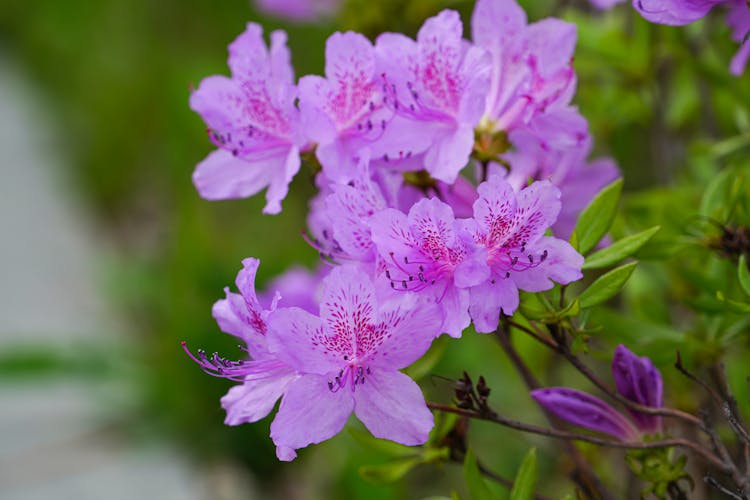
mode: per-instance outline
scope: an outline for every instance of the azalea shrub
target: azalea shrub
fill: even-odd
[[[202,118],[215,149],[196,166],[192,181],[203,199],[224,200],[263,195],[266,218],[280,215],[291,189],[301,181],[313,188],[302,238],[318,258],[314,269],[292,267],[261,289],[255,283],[261,260],[249,256],[212,311],[219,329],[241,342],[238,351],[208,354],[187,337],[184,352],[206,373],[235,383],[221,399],[227,426],[253,424],[273,414],[269,435],[280,461],[302,460],[314,446],[350,429],[351,438],[391,456],[378,464],[361,463],[363,481],[397,481],[453,463],[463,464],[463,480],[445,483],[443,495],[491,498],[506,489],[511,498],[614,498],[640,495],[674,499],[723,495],[737,499],[750,496],[750,435],[742,414],[748,409],[747,368],[741,361],[750,327],[750,121],[744,72],[750,48],[750,10],[744,1],[693,2],[636,0],[631,7],[596,1],[595,9],[617,8],[617,16],[642,17],[630,33],[612,28],[616,16],[583,6],[565,20],[547,14],[532,22],[516,0],[476,0],[467,19],[451,8],[426,15],[414,37],[385,29],[381,32],[333,31],[324,44],[324,74],[296,77],[285,31],[269,33],[252,20],[229,46],[228,75],[206,76],[190,94],[190,108]],[[649,164],[633,182],[612,157],[591,151],[618,152],[618,137],[654,121],[662,131],[670,122],[701,139],[687,148],[667,132],[640,143],[663,152],[664,164]],[[345,4],[300,2],[261,2],[260,7],[296,22],[331,16]],[[494,450],[520,465],[510,476],[489,467],[482,444],[511,431],[532,450]],[[489,381],[477,367],[507,362],[517,374],[525,407],[509,405],[503,381]],[[441,362],[460,355],[461,344],[482,335],[496,344],[447,371]],[[656,31],[686,37],[698,54],[669,53],[676,44],[650,44]],[[646,109],[615,102],[641,84]],[[723,9],[736,53],[709,44],[726,37],[727,28],[714,12]],[[581,43],[588,64],[576,73],[578,22],[586,26]],[[709,17],[700,28],[653,28],[649,23],[681,26]],[[586,109],[604,134],[595,142]],[[585,15],[607,19],[598,26],[586,25]],[[644,59],[622,70],[632,51]],[[729,108],[733,115],[729,126],[719,120]],[[692,56],[708,62],[685,63]],[[613,70],[630,78],[612,78]]]

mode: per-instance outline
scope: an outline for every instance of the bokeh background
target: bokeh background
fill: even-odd
[[[326,443],[304,451],[293,464],[278,464],[268,433],[269,418],[255,425],[225,427],[219,400],[232,383],[206,376],[181,352],[180,341],[230,354],[236,351],[235,339],[220,333],[209,312],[248,255],[261,258],[260,284],[293,265],[314,266],[318,255],[301,240],[308,198],[314,193],[309,171],[297,176],[280,216],[261,216],[262,198],[219,202],[200,200],[189,179],[194,165],[212,149],[200,118],[188,109],[189,90],[207,75],[226,72],[226,46],[250,20],[288,31],[296,74],[322,73],[325,38],[335,30],[354,29],[373,37],[384,30],[414,34],[424,20],[447,6],[461,11],[467,25],[474,2],[458,0],[347,0],[329,17],[299,24],[260,12],[246,0],[207,1],[0,0],[0,405],[0,486],[4,499],[95,498],[229,499],[250,498],[359,499],[416,498],[465,492],[460,466],[418,466],[397,484],[384,483],[382,471],[362,467],[387,463],[390,457],[358,437],[357,426]],[[614,231],[623,234],[660,223],[668,234],[706,240],[711,229],[687,216],[697,210],[704,188],[728,167],[742,173],[750,134],[748,78],[731,78],[726,67],[735,48],[719,16],[682,29],[648,25],[626,4],[603,14],[582,1],[520,1],[533,21],[553,14],[579,24],[579,43],[575,61],[580,83],[575,101],[592,124],[596,155],[613,155],[624,173],[627,197]],[[693,296],[695,284],[669,269],[715,265],[714,275],[731,272],[731,264],[708,263],[706,244],[678,257],[653,245],[650,258],[662,261],[641,266],[622,301],[600,315],[610,334],[596,337],[594,359],[606,374],[609,348],[624,340],[668,367],[676,344],[692,352],[669,301],[654,298]],[[421,383],[430,398],[445,402],[451,398],[451,383],[463,370],[487,376],[497,406],[524,420],[542,422],[525,389],[490,336],[465,335],[465,339],[440,341],[431,365],[423,367]],[[540,448],[544,492],[555,495],[571,490],[555,443],[473,423],[477,453],[492,469],[511,477],[531,443]],[[587,389],[581,380],[554,365],[548,355],[519,339],[519,347],[549,380]],[[610,319],[616,308],[629,310],[629,323]],[[708,213],[724,219],[738,215],[709,205]],[[617,482],[619,464],[604,469]],[[690,405],[690,398],[671,395],[672,400]]]

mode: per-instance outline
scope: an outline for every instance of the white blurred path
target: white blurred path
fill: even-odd
[[[72,202],[71,189],[65,185],[63,166],[50,122],[50,114],[19,75],[19,70],[0,54],[0,257],[0,352],[41,345],[69,350],[86,343],[116,346],[122,330],[98,290],[96,266],[101,262],[101,245],[83,211]],[[208,481],[166,444],[134,447],[106,427],[104,402],[123,389],[109,382],[89,381],[79,377],[52,382],[47,378],[32,380],[0,380],[0,497],[4,500],[67,500],[152,498],[162,500],[185,500],[215,498]]]

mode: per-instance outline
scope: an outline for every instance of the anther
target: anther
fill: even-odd
[[[407,289],[407,283],[405,279],[404,281],[403,279],[402,284],[403,289]]]
[[[545,261],[548,256],[548,251],[546,250],[545,249],[540,258],[540,259],[542,262]]]

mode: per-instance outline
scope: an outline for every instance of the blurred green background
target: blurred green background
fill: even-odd
[[[0,56],[31,90],[54,137],[46,146],[65,169],[67,195],[81,204],[103,250],[92,262],[98,289],[124,327],[119,334],[100,330],[93,339],[67,347],[12,336],[0,346],[0,378],[5,387],[72,379],[85,383],[106,384],[97,394],[99,423],[134,448],[167,443],[197,471],[210,477],[201,498],[416,498],[464,491],[460,468],[420,466],[397,485],[376,485],[359,476],[359,467],[386,462],[388,458],[345,433],[324,444],[302,452],[294,464],[278,464],[268,434],[269,418],[255,425],[226,428],[218,401],[232,383],[205,376],[181,351],[179,341],[229,354],[237,352],[234,339],[220,333],[211,316],[210,306],[233,280],[243,257],[260,257],[260,284],[294,264],[314,265],[318,256],[301,239],[308,199],[314,192],[308,171],[297,176],[280,216],[260,216],[263,198],[218,202],[200,200],[190,181],[192,169],[212,148],[199,117],[188,109],[189,92],[204,76],[226,72],[226,46],[251,20],[287,30],[297,76],[322,72],[324,40],[335,30],[356,29],[372,37],[385,30],[414,34],[425,18],[448,6],[461,11],[468,26],[472,1],[428,0],[345,1],[338,17],[315,24],[297,25],[259,15],[246,0],[196,1],[36,0],[28,3],[0,0]],[[554,14],[579,24],[579,44],[575,62],[580,84],[575,100],[592,125],[597,155],[613,155],[624,172],[627,195],[614,232],[623,235],[660,223],[667,252],[651,247],[652,264],[642,265],[618,307],[628,310],[631,324],[612,317],[614,309],[601,312],[600,323],[613,328],[592,340],[601,370],[606,374],[609,349],[622,339],[668,368],[675,344],[685,345],[684,321],[674,320],[686,297],[693,297],[711,265],[711,276],[731,276],[732,267],[706,245],[717,229],[689,217],[701,211],[723,221],[747,218],[747,210],[730,210],[721,202],[698,209],[705,186],[729,167],[733,172],[717,190],[731,190],[731,180],[746,170],[750,128],[748,78],[732,78],[726,69],[734,47],[720,18],[711,18],[683,29],[649,25],[625,4],[607,13],[596,12],[584,2],[522,1],[531,21]],[[462,341],[445,341],[447,353],[429,373],[455,379],[464,371],[487,376],[497,406],[524,420],[542,422],[524,388],[491,337],[466,334]],[[512,477],[530,443],[540,446],[544,477],[558,477],[541,488],[549,495],[571,490],[554,443],[479,424],[471,426],[478,455],[497,472]],[[519,346],[545,380],[588,389],[577,377],[562,370],[543,352],[519,339]],[[431,399],[449,402],[452,382],[428,374],[420,381]],[[691,332],[696,339],[695,356],[718,356],[735,343],[703,342],[709,333]],[[613,461],[604,473],[618,482],[620,465]],[[678,255],[673,242],[691,238]],[[710,310],[693,309],[686,315],[711,315]],[[729,277],[711,287],[730,289]],[[695,267],[691,277],[676,270]],[[253,484],[252,496],[243,481]]]

